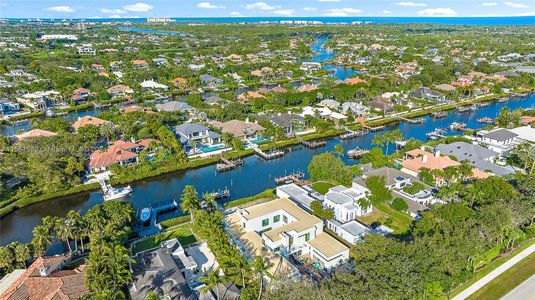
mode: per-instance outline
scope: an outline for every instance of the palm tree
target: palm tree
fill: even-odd
[[[209,208],[210,211],[214,211],[217,207],[217,202],[215,197],[214,194],[210,193],[204,193],[203,196],[203,200]]]
[[[75,252],[78,252],[78,239],[80,235],[81,226],[80,225],[82,217],[79,211],[70,210],[67,214],[66,216],[66,220],[67,224],[70,228],[75,242]]]
[[[337,154],[339,157],[343,156],[344,152],[344,149],[342,145],[340,144],[336,144],[334,148],[333,153]]]
[[[377,134],[373,137],[372,142],[372,144],[376,145],[378,147],[383,147],[385,145],[385,141],[383,136],[379,134]]]
[[[201,282],[205,283],[205,287],[203,289],[204,292],[207,293],[211,290],[215,290],[216,291],[217,299],[221,299],[219,292],[219,284],[223,285],[227,282],[225,282],[225,277],[219,275],[219,268],[215,268],[217,269],[208,270],[205,275],[200,278]]]
[[[184,213],[188,212],[190,213],[192,222],[194,222],[194,217],[195,211],[196,211],[200,208],[197,191],[196,191],[194,187],[190,185],[186,185],[184,189],[182,194],[181,201],[181,208]]]
[[[40,256],[43,255],[46,249],[47,245],[51,245],[51,237],[49,229],[46,226],[42,225],[41,226],[37,226],[32,230],[33,235],[32,244],[34,248],[34,252],[36,256]]]
[[[14,251],[15,257],[15,261],[20,264],[26,268],[26,263],[32,256],[31,250],[28,244],[25,244],[19,243],[15,246]]]
[[[259,293],[258,300],[260,300],[262,295],[263,285],[263,279],[266,274],[268,277],[272,277],[271,276],[267,271],[272,265],[267,258],[259,257],[261,256],[256,256],[252,264],[253,264],[253,269],[259,278]]]
[[[65,241],[66,241],[67,245],[68,245],[69,253],[72,253],[72,251],[69,240],[72,236],[72,232],[70,227],[66,220],[61,218],[58,218],[57,222],[55,225],[55,229],[56,235],[60,240]]]

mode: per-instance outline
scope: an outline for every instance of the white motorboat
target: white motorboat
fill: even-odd
[[[105,181],[100,181],[100,183],[103,193],[103,197],[105,201],[112,200],[116,200],[121,199],[126,197],[132,192],[132,188],[129,186],[118,188],[113,187],[109,184],[104,182]]]

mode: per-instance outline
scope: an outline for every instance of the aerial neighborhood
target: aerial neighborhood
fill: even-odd
[[[535,26],[472,26],[437,24],[377,24],[365,22],[339,23],[300,21],[231,22],[218,24],[157,18],[134,21],[127,19],[77,20],[0,20],[0,299],[439,299],[458,295],[502,259],[530,246],[535,238]],[[270,11],[266,3],[255,5]]]

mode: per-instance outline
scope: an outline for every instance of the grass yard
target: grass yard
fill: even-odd
[[[483,300],[499,299],[510,291],[533,275],[535,272],[535,253],[532,254],[520,261],[509,269],[480,289],[475,293],[471,295],[468,299],[478,300],[479,299]]]
[[[311,188],[324,195],[327,193],[330,188],[334,187],[335,186],[331,184],[326,182],[314,182],[316,183],[312,184]]]
[[[188,223],[178,227],[167,230],[159,234],[142,241],[136,243],[132,249],[133,254],[153,248],[158,247],[162,241],[177,238],[182,245],[185,246],[197,241],[190,230],[191,225]]]
[[[374,206],[374,211],[369,215],[356,218],[367,225],[377,221],[394,230],[393,234],[402,234],[406,232],[410,227],[412,223],[412,218],[408,214],[401,212],[395,210],[386,204],[382,203]]]

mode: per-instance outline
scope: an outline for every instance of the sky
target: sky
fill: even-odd
[[[0,0],[0,18],[76,18],[165,17],[304,17],[330,16],[353,17],[364,16],[397,17],[401,16],[410,17],[456,17],[479,16],[535,16],[535,0],[517,0],[505,1],[483,0],[416,0],[412,1],[404,0],[266,0],[259,1],[249,0],[149,0],[5,0]]]

